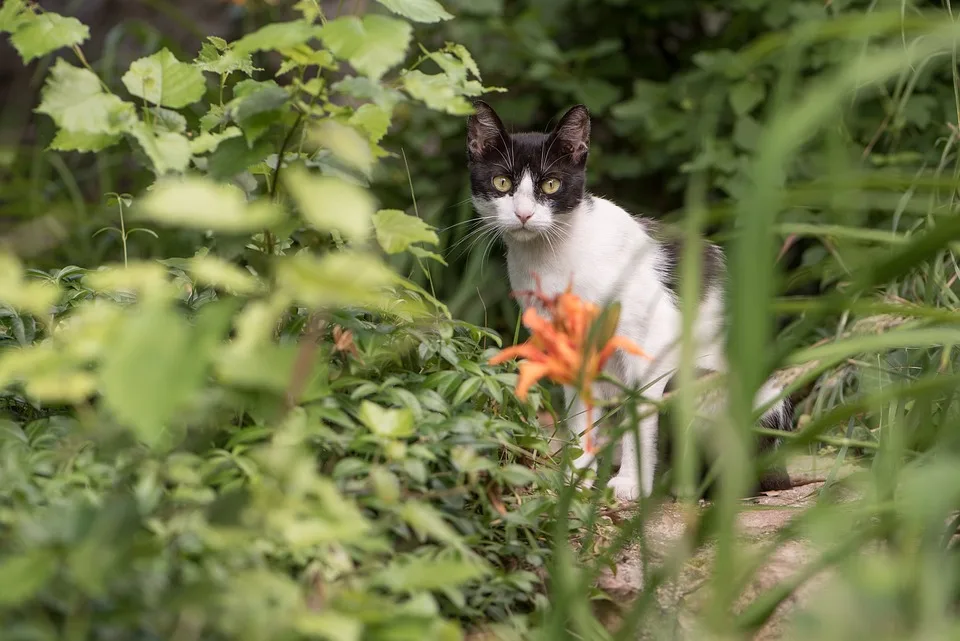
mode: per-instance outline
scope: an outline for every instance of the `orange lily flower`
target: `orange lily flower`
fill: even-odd
[[[603,319],[598,306],[573,294],[570,287],[558,296],[549,297],[544,294],[537,279],[537,290],[523,293],[540,301],[550,316],[549,320],[541,316],[534,307],[527,307],[521,319],[531,333],[530,341],[504,349],[489,360],[489,364],[497,365],[513,358],[523,359],[519,366],[519,376],[515,392],[524,401],[529,390],[536,382],[545,377],[558,383],[575,387],[586,407],[588,427],[585,436],[585,450],[591,454],[597,452],[591,437],[593,401],[591,392],[593,383],[599,376],[605,364],[617,349],[648,358],[647,354],[628,338],[613,335],[619,319],[619,306],[612,306]]]

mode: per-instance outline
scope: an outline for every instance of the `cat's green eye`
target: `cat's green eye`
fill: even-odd
[[[561,186],[561,182],[557,179],[553,178],[548,178],[550,179],[543,180],[540,185],[541,190],[546,194],[552,194],[557,192]]]
[[[496,189],[501,192],[506,192],[510,190],[512,186],[512,181],[506,176],[500,175],[493,178],[493,184]]]

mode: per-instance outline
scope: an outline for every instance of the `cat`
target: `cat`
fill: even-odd
[[[467,154],[473,204],[483,227],[500,235],[505,243],[510,286],[514,292],[533,290],[538,282],[547,295],[556,295],[571,285],[573,293],[600,306],[616,300],[622,305],[617,333],[636,342],[652,359],[619,353],[607,363],[609,372],[628,385],[644,389],[645,398],[660,401],[678,366],[681,325],[678,266],[682,242],[664,236],[661,226],[651,220],[635,217],[611,201],[588,193],[585,187],[591,128],[590,112],[583,104],[569,108],[550,133],[509,133],[494,110],[484,101],[475,101],[475,113],[468,119]],[[706,241],[702,242],[702,270],[698,311],[693,331],[698,369],[722,373],[727,370],[721,341],[725,269],[722,249]],[[638,438],[629,432],[622,437],[620,467],[610,483],[618,500],[634,500],[652,493],[657,456],[658,416],[652,412],[640,421]],[[782,430],[791,430],[793,413],[789,399],[782,399],[764,413],[760,424]],[[564,389],[569,414],[568,427],[583,440],[587,420],[583,403],[572,388]],[[776,469],[760,478],[761,489],[782,489],[790,483],[784,469]],[[769,380],[758,393],[756,403],[766,405],[779,395],[780,389]],[[596,460],[585,451],[573,462],[577,468],[596,467]],[[594,387],[594,397],[609,398],[617,391],[602,382]],[[775,439],[760,439],[761,450],[770,450]],[[639,468],[636,446],[640,442]]]

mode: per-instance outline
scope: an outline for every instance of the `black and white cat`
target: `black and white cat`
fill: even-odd
[[[510,286],[515,291],[533,290],[537,276],[545,293],[552,296],[571,286],[576,295],[601,305],[617,300],[622,306],[617,333],[635,341],[653,360],[619,353],[609,361],[610,372],[629,385],[645,388],[645,398],[659,400],[678,365],[681,315],[678,299],[678,273],[679,241],[664,239],[653,221],[636,218],[612,202],[585,192],[585,175],[591,129],[589,111],[581,104],[570,109],[550,133],[509,133],[491,106],[478,100],[468,124],[468,160],[473,202],[483,225],[498,231],[506,245]],[[727,370],[722,343],[724,261],[720,248],[703,242],[701,293],[694,331],[698,369],[719,372]],[[640,470],[637,466],[636,437],[628,433],[622,438],[620,472],[609,481],[618,499],[631,500],[651,494],[657,457],[658,416],[654,414],[640,422]],[[793,411],[787,399],[770,408],[760,420],[767,427],[790,429]],[[581,436],[587,428],[584,407],[571,388],[566,390],[569,428]],[[781,391],[770,381],[759,392],[756,403],[765,405]],[[574,462],[580,468],[596,464],[586,452]],[[613,391],[601,384],[593,391],[596,397],[609,397]],[[790,484],[784,472],[766,485]]]

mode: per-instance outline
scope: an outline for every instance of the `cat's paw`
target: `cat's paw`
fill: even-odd
[[[611,478],[608,484],[613,490],[615,498],[619,501],[631,502],[639,499],[641,495],[641,486],[640,479],[632,476],[616,476]]]

